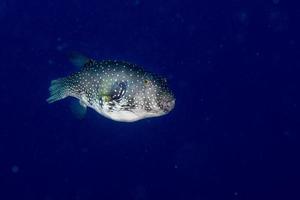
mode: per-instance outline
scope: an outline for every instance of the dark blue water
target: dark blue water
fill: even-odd
[[[54,0],[34,1],[1,0],[0,5],[0,73],[1,111],[0,134],[0,200],[100,200],[167,200],[274,199],[300,199],[300,161],[299,157],[300,121],[299,69],[300,63],[300,32],[299,28],[300,8],[283,0],[249,1],[231,0],[227,1],[215,0],[190,1],[176,0],[159,0],[65,1]],[[146,69],[166,76],[176,97],[176,107],[171,113],[163,117],[147,119],[133,123],[120,123],[105,118],[89,109],[84,119],[78,120],[70,110],[70,98],[50,105],[46,102],[50,80],[67,75],[76,70],[69,62],[66,54],[75,50],[97,59],[120,59],[143,65]]]

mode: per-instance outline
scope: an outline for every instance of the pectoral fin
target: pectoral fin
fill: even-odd
[[[75,115],[75,117],[79,119],[83,119],[84,118],[87,111],[87,107],[82,101],[74,100],[73,100],[70,105],[71,112]]]
[[[125,82],[116,82],[116,84],[115,82],[113,86],[112,86],[110,94],[111,98],[111,99],[116,100],[120,99],[125,95],[127,88],[127,83]]]

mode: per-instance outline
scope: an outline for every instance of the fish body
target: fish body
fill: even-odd
[[[78,56],[73,59],[76,64],[80,63],[82,66],[80,70],[66,77],[57,79],[52,81],[49,89],[50,97],[46,100],[50,103],[63,99],[69,96],[77,98],[80,102],[80,106],[92,108],[100,114],[115,121],[132,122],[145,118],[162,116],[170,112],[175,107],[175,100],[174,96],[168,87],[165,79],[146,71],[142,67],[123,61],[114,61],[110,60],[104,61],[98,61],[87,58],[83,56]]]

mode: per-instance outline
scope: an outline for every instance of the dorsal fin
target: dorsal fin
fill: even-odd
[[[91,61],[91,59],[90,59],[84,55],[77,52],[70,52],[68,56],[71,63],[75,66],[79,68],[81,68],[85,66],[85,65]]]

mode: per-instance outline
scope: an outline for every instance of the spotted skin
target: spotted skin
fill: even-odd
[[[46,100],[50,103],[71,96],[79,99],[82,105],[87,106],[95,110],[102,115],[116,121],[131,122],[146,118],[161,116],[170,112],[174,107],[175,103],[175,99],[168,87],[166,81],[162,78],[145,71],[142,67],[122,61],[97,61],[89,59],[79,71],[67,77],[52,81],[50,88],[50,97]]]

